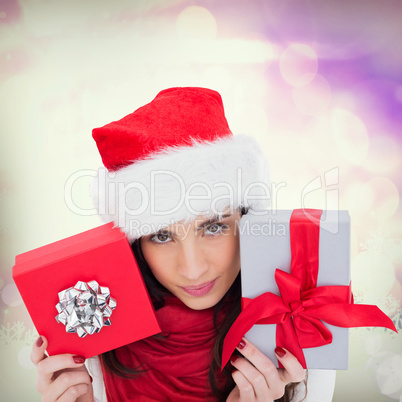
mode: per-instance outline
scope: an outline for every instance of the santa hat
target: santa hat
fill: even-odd
[[[204,88],[191,87],[187,88],[172,88],[162,91],[150,102],[122,119],[93,130],[93,135],[106,169],[100,168],[92,189],[93,198],[99,213],[105,222],[114,221],[131,241],[158,231],[171,224],[180,222],[187,223],[199,217],[220,216],[227,212],[234,213],[240,206],[261,214],[269,208],[269,182],[267,162],[257,142],[251,137],[243,135],[233,135],[226,120],[221,96],[215,91]]]

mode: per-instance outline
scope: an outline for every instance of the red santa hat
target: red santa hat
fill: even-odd
[[[91,192],[98,212],[105,221],[114,221],[131,241],[148,234],[154,233],[173,223],[187,223],[199,217],[219,216],[227,212],[234,213],[240,206],[261,214],[269,208],[269,182],[267,162],[258,144],[252,137],[232,134],[225,117],[222,99],[218,92],[205,88],[189,87],[185,88],[172,88],[162,91],[150,102],[122,119],[93,130],[93,135],[106,169],[100,168]]]

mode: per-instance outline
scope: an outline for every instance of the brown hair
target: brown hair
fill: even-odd
[[[240,272],[231,287],[223,298],[219,301],[215,307],[214,316],[214,323],[217,333],[215,341],[211,363],[208,376],[210,388],[219,401],[225,401],[230,393],[236,385],[231,375],[233,366],[229,363],[225,366],[220,375],[220,364],[224,339],[229,329],[241,312],[241,279]],[[136,239],[131,246],[142,274],[153,304],[156,311],[164,306],[166,297],[171,296],[170,292],[157,281],[145,259],[141,250],[140,239]],[[116,350],[111,350],[100,355],[101,363],[108,372],[121,377],[128,378],[133,378],[144,373],[141,367],[133,368],[127,367],[117,360]],[[279,402],[287,402],[291,401],[296,383],[292,383],[286,387],[284,396],[276,401]],[[220,312],[224,313],[225,317],[218,325],[218,316]],[[248,210],[241,208],[241,215],[246,214]]]

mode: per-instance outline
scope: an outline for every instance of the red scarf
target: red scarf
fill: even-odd
[[[143,369],[149,369],[143,375],[133,379],[125,379],[108,373],[103,368],[103,374],[108,402],[133,401],[181,401],[185,402],[212,401],[216,400],[209,387],[208,373],[212,357],[212,350],[216,336],[216,332],[213,321],[214,307],[206,310],[193,310],[187,307],[178,298],[169,298],[164,307],[156,311],[157,318],[163,333],[122,347],[116,350],[117,357],[122,364],[134,368],[139,366]]]

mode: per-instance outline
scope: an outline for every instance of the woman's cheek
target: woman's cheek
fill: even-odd
[[[232,235],[228,235],[226,236],[222,236],[219,242],[219,246],[215,245],[209,252],[210,257],[222,271],[226,271],[232,269],[236,271],[240,266],[240,255],[238,242],[237,238]]]
[[[169,245],[160,246],[158,245],[147,245],[143,250],[143,255],[149,266],[154,275],[158,276],[163,273],[169,271],[170,266],[174,261],[172,250],[168,250]]]

